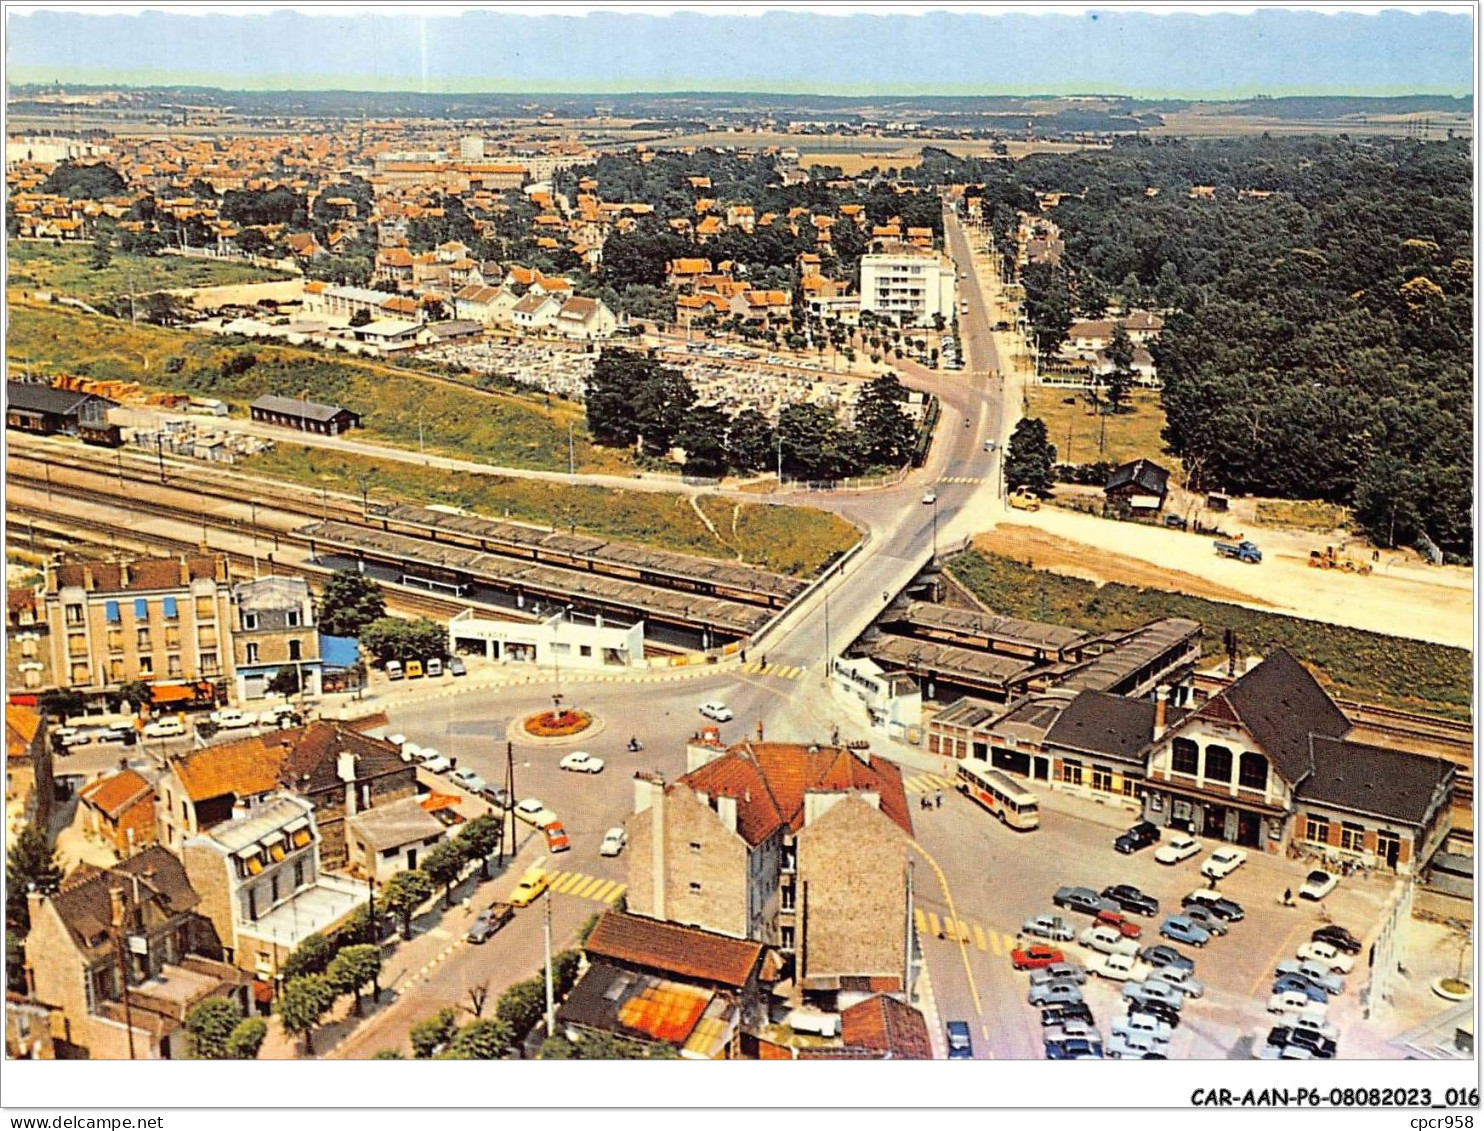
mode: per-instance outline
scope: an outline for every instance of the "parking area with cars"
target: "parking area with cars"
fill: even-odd
[[[1174,1059],[1246,1058],[1262,1053],[1270,1029],[1296,1021],[1268,1012],[1281,963],[1312,966],[1346,957],[1311,940],[1327,918],[1363,936],[1379,914],[1390,884],[1382,878],[1342,880],[1320,903],[1296,897],[1309,869],[1298,862],[1194,836],[1174,854],[1179,862],[1161,863],[1155,849],[1172,838],[1168,832],[1156,843],[1143,833],[1122,840],[1124,852],[1114,846],[1137,818],[1104,809],[1074,815],[1075,803],[1046,806],[1044,792],[1040,829],[1028,833],[1008,831],[961,796],[950,796],[943,808],[913,815],[919,836],[944,869],[961,919],[1019,936],[1019,959],[971,945],[962,948],[974,973],[991,1054],[1001,1058],[1093,1056],[1075,1035],[1044,1022],[1043,1007],[1082,1005],[1094,1019],[1101,1055],[1162,1055]],[[946,996],[962,992],[955,968],[963,961],[954,940],[928,939],[924,943],[936,985]],[[1132,1018],[1146,1007],[1171,1014],[1169,1038],[1156,1050]],[[1051,989],[1056,962],[1074,964],[1083,978],[1070,986]],[[1360,978],[1351,976],[1338,1000],[1350,1018]],[[972,1006],[939,1002],[944,1015],[972,1013]],[[1324,1036],[1345,1045],[1330,1016]],[[923,905],[936,910],[932,891],[924,891]],[[1031,979],[1042,986],[1031,1006]],[[1115,1040],[1114,1025],[1130,1032]],[[1048,1046],[1047,1037],[1072,1045]]]

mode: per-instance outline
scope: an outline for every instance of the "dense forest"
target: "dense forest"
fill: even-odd
[[[1350,505],[1369,534],[1384,544],[1411,543],[1424,534],[1451,555],[1468,556],[1472,542],[1472,163],[1468,141],[1261,137],[1202,143],[1126,141],[1101,154],[1037,155],[1015,164],[957,160],[939,152],[920,177],[946,180],[966,174],[982,181],[996,235],[1008,237],[1017,208],[1034,208],[1032,191],[1071,193],[1050,213],[1066,244],[1061,270],[1033,272],[1027,290],[1032,314],[1044,309],[1055,340],[1068,302],[1078,314],[1099,314],[1110,306],[1147,306],[1167,310],[1167,327],[1152,351],[1164,382],[1165,441],[1184,463],[1194,485],[1285,497],[1317,498]],[[1214,198],[1190,196],[1195,185],[1213,186]]]

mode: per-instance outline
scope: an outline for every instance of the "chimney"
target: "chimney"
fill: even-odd
[[[131,572],[129,563],[126,561],[120,561],[119,565],[120,575],[120,589],[128,589],[131,582]]]
[[[1158,739],[1163,736],[1167,726],[1167,708],[1170,691],[1169,687],[1165,685],[1159,685],[1156,690],[1155,715],[1153,729],[1153,738]]]
[[[735,833],[737,829],[737,798],[718,794],[716,811],[723,825],[731,832]]]
[[[122,930],[125,924],[126,906],[123,893],[119,888],[110,887],[109,891],[110,897],[110,924],[116,930]]]
[[[181,554],[178,559],[179,565],[179,583],[183,586],[188,586],[190,582],[190,568],[188,559],[185,554]]]
[[[91,563],[83,563],[83,589],[91,592],[94,588],[94,579]]]
[[[337,775],[344,784],[345,798],[345,812],[347,816],[357,814],[355,782],[356,778],[356,760],[353,753],[343,750],[337,756]]]

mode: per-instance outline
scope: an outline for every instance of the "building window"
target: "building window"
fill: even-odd
[[[1082,772],[1083,767],[1081,762],[1073,759],[1061,759],[1061,779],[1065,784],[1081,785],[1083,778]]]
[[[114,600],[105,602],[105,618],[108,624],[116,624],[120,623],[121,619],[120,609],[118,601]]]
[[[1104,766],[1095,765],[1091,772],[1091,784],[1093,789],[1104,792],[1113,792],[1113,776],[1111,770]]]
[[[693,881],[689,883],[689,890],[691,894],[699,894],[702,889],[701,883],[697,881]]]
[[[780,888],[781,904],[781,910],[786,911],[795,911],[795,887],[791,884],[785,885]]]
[[[148,621],[148,603],[146,598],[136,598],[134,602],[134,615],[137,620],[144,621]]]
[[[1199,751],[1195,742],[1186,738],[1175,738],[1171,745],[1171,767],[1173,772],[1194,776],[1198,771]]]
[[[197,596],[195,604],[197,621],[213,619],[215,614],[215,602],[213,597],[208,595]]]
[[[257,902],[257,892],[255,887],[250,887],[247,892],[248,898],[248,918],[252,921],[256,921],[258,917]]]
[[[294,884],[296,891],[305,885],[304,861],[299,860],[294,863]],[[393,849],[389,852],[394,855],[396,850]]]
[[[1329,823],[1326,818],[1309,814],[1305,818],[1305,828],[1304,839],[1310,842],[1327,844],[1329,837]]]
[[[272,904],[275,905],[279,902],[280,895],[279,886],[279,876],[276,872],[270,879],[270,899]]]
[[[287,627],[293,628],[301,625],[301,613],[297,610],[288,610],[286,615],[287,619]]]
[[[1266,790],[1268,773],[1267,760],[1262,754],[1248,751],[1241,755],[1239,766],[1239,786],[1259,790]]]
[[[1220,745],[1207,745],[1205,752],[1205,778],[1229,783],[1231,781],[1233,760],[1231,749]]]
[[[151,644],[150,629],[146,626],[137,628],[136,639],[136,645],[139,650],[144,651],[151,649]]]
[[[86,636],[82,633],[68,634],[68,655],[72,657],[86,656],[88,652]]]
[[[89,666],[85,663],[71,665],[71,673],[70,682],[74,685],[85,685],[90,682],[91,674]]]
[[[208,624],[200,627],[197,634],[198,646],[201,648],[215,648],[217,644],[216,626]]]
[[[107,647],[110,652],[124,652],[124,640],[121,628],[110,628],[107,633]]]
[[[1341,848],[1348,851],[1359,852],[1363,850],[1365,829],[1361,826],[1350,822],[1343,822],[1341,829]]]
[[[257,663],[259,659],[259,644],[251,642],[246,644],[246,663],[251,664]]]
[[[700,842],[689,842],[689,848],[694,853],[700,853],[702,846]]]
[[[178,625],[172,624],[167,624],[165,630],[165,647],[168,649],[177,649],[181,646],[180,641],[180,630]]]
[[[82,625],[84,621],[83,614],[83,606],[80,604],[69,604],[65,606],[65,623],[70,626],[78,626]]]
[[[112,683],[120,683],[124,681],[125,677],[125,671],[124,660],[115,658],[110,660],[109,665],[109,681]]]
[[[795,943],[795,929],[791,926],[784,926],[780,928],[780,948],[786,950],[793,950]]]
[[[217,653],[213,651],[200,653],[200,659],[202,674],[217,674],[219,670],[219,665]]]
[[[167,674],[171,677],[178,677],[182,675],[182,662],[179,654],[170,654],[167,658]]]
[[[581,645],[579,649],[579,653],[581,657],[592,657],[592,650],[591,646],[585,645]]]
[[[289,653],[288,657],[290,661],[298,661],[302,659],[302,644],[300,640],[295,639],[288,642],[288,649]]]
[[[155,674],[153,667],[153,658],[148,655],[139,657],[139,675],[142,677],[151,677]]]
[[[173,620],[178,619],[178,604],[175,597],[165,597],[162,602],[163,616],[169,620]]]

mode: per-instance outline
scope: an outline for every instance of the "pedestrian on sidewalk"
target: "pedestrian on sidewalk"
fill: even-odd
[[[1215,890],[1216,886],[1216,879],[1214,875],[1207,875],[1207,888],[1210,890]]]
[[[943,802],[943,793],[941,789],[936,791],[935,798],[935,806],[940,809]]]
[[[1286,888],[1283,896],[1284,906],[1292,906],[1293,900],[1291,888]]]

